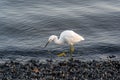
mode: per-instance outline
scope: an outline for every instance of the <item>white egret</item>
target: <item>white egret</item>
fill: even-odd
[[[70,56],[72,59],[72,54],[74,51],[74,44],[84,40],[84,38],[80,35],[71,30],[67,30],[63,31],[60,35],[59,39],[58,40],[58,36],[54,35],[51,35],[48,40],[47,45],[46,43],[45,48],[48,44],[49,43],[53,41],[55,42],[53,43],[60,45],[66,43],[69,45],[70,45]]]

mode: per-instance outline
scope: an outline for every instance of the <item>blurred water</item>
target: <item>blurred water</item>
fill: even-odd
[[[76,50],[76,54],[80,52],[84,54],[113,54],[117,56],[120,56],[120,1],[118,0],[73,0],[42,0],[1,0],[0,3],[0,54],[1,60],[6,59],[15,58],[19,59],[18,58],[22,59],[21,55],[22,56],[26,58],[34,57],[38,56],[34,53],[38,52],[40,57],[45,57],[48,55],[46,51],[50,51],[54,53],[56,51],[60,52],[58,51],[68,50],[68,46],[67,45],[63,46],[59,46],[52,43],[48,45],[49,46],[45,49],[41,48],[45,45],[49,36],[53,34],[58,35],[64,30],[73,30],[78,33],[85,37],[86,40],[80,43],[75,46]]]

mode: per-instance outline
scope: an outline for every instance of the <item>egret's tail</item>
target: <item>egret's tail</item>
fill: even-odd
[[[85,38],[81,36],[81,40],[85,40]]]

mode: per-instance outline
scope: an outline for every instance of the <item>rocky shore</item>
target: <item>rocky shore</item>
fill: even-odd
[[[50,60],[46,60],[46,62],[41,62],[37,60],[31,60],[24,63],[23,63],[15,61],[9,61],[5,63],[1,63],[0,66],[0,80],[120,80],[120,61],[109,60],[105,61],[94,61],[96,60],[90,61],[85,61],[75,60],[61,61],[57,62]]]

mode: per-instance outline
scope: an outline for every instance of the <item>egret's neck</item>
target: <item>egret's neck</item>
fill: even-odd
[[[58,38],[57,36],[54,40],[55,44],[63,44],[63,42],[62,41],[58,39]]]

